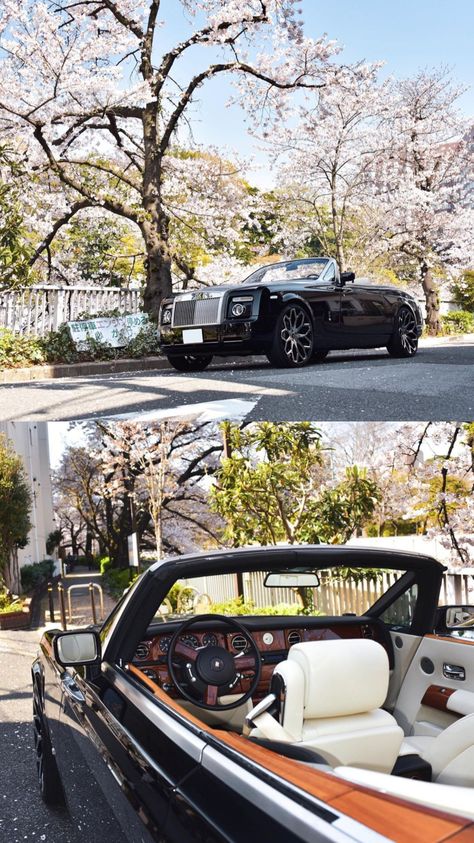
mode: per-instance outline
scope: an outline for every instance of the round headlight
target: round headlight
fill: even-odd
[[[169,324],[171,323],[172,313],[171,308],[168,308],[163,311],[162,316],[162,324]]]
[[[246,309],[244,305],[240,303],[234,303],[231,307],[231,315],[235,317],[240,317],[244,314]]]

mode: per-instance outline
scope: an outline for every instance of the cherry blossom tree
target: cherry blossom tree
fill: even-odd
[[[469,206],[470,172],[473,162],[473,146],[465,137],[467,126],[458,113],[457,102],[462,91],[453,84],[444,68],[430,72],[423,71],[413,78],[393,83],[393,113],[391,121],[392,138],[384,164],[379,170],[375,187],[385,220],[382,224],[389,249],[405,266],[408,275],[421,284],[425,296],[427,327],[432,334],[440,330],[439,297],[435,276],[469,267],[474,261],[472,234],[474,219],[472,210]]]
[[[43,213],[43,237],[36,251],[35,259],[47,249],[59,229],[84,209],[98,207],[139,227],[147,257],[146,310],[156,315],[161,297],[171,291],[171,266],[186,263],[170,241],[171,219],[181,215],[192,228],[189,211],[179,200],[190,169],[196,186],[196,166],[201,169],[208,196],[223,198],[224,173],[217,180],[214,162],[180,156],[190,108],[200,88],[209,80],[225,73],[236,79],[237,95],[254,112],[278,106],[283,96],[295,88],[319,89],[338,74],[330,60],[337,48],[325,38],[313,40],[304,36],[297,0],[175,0],[172,11],[188,17],[182,40],[160,54],[160,38],[167,31],[158,0],[5,0],[0,13],[2,63],[0,78],[0,127],[20,145],[29,168],[42,181]],[[204,214],[195,188],[192,196],[193,214]],[[183,66],[189,53],[195,57],[192,73],[187,77]],[[48,189],[54,197],[61,193],[61,202],[48,200]],[[210,214],[208,230],[217,222]],[[212,58],[202,58],[207,47]],[[234,195],[230,215],[235,214]]]
[[[277,234],[287,248],[300,249],[316,241],[323,252],[336,258],[342,272],[353,258],[370,249],[376,236],[368,196],[387,141],[386,125],[391,113],[388,84],[378,84],[379,63],[363,64],[340,72],[337,86],[328,86],[315,97],[308,96],[306,103],[298,108],[294,120],[284,125],[277,118],[269,134],[275,164],[280,162],[278,199],[285,209],[283,224]],[[361,243],[361,233],[364,228],[365,235]]]

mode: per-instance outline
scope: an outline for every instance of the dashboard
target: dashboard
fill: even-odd
[[[254,696],[256,702],[267,694],[275,665],[286,659],[291,646],[300,642],[347,638],[369,638],[383,645],[388,654],[390,665],[393,666],[393,651],[390,637],[386,628],[380,621],[368,618],[300,618],[288,618],[288,627],[282,625],[283,618],[238,618],[253,639],[259,651],[262,667],[260,681]],[[166,623],[166,631],[161,625],[159,632],[152,632],[138,644],[132,662],[164,691],[174,697],[179,696],[170,675],[168,667],[168,652],[171,639],[181,624],[174,622]],[[218,628],[213,629],[208,620],[202,629],[198,626],[180,636],[180,641],[195,650],[210,646],[224,647],[232,655],[248,652],[249,644],[245,637],[237,631],[228,632]],[[235,692],[246,693],[253,674],[244,672]]]

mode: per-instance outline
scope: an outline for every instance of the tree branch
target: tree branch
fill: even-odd
[[[97,205],[87,199],[83,199],[73,204],[68,212],[67,212],[56,221],[48,235],[47,235],[36,249],[29,261],[30,266],[33,265],[44,250],[48,249],[57,233],[63,226],[68,224],[73,217],[81,210],[88,207],[93,207]]]

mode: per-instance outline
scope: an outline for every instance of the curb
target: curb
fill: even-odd
[[[125,358],[112,361],[100,361],[72,364],[57,364],[0,370],[0,384],[11,384],[44,380],[86,376],[116,374],[126,372],[136,372],[154,370],[161,370],[174,371],[178,377],[181,373],[172,367],[166,358],[158,357],[146,357],[138,359],[131,359]],[[240,357],[220,358],[234,364],[245,362],[256,362],[262,358],[249,355]]]
[[[127,372],[136,372],[154,370],[168,370],[175,371],[166,358],[162,357],[145,357],[140,359],[126,358],[109,361],[98,361],[68,364],[55,364],[0,370],[0,384],[11,384],[53,379],[70,378],[85,376],[115,374]],[[443,345],[461,341],[474,345],[474,333],[468,334],[449,335],[441,337],[421,337],[420,345]],[[216,357],[231,364],[248,363],[256,363],[260,361],[262,356],[249,355],[226,358],[219,358],[217,354]],[[177,377],[181,374],[176,372]]]
[[[50,379],[74,377],[107,374],[114,374],[122,372],[170,368],[167,359],[156,357],[147,357],[139,359],[126,358],[109,361],[96,361],[68,364],[54,364],[13,369],[3,369],[0,373],[2,383],[15,383]]]

